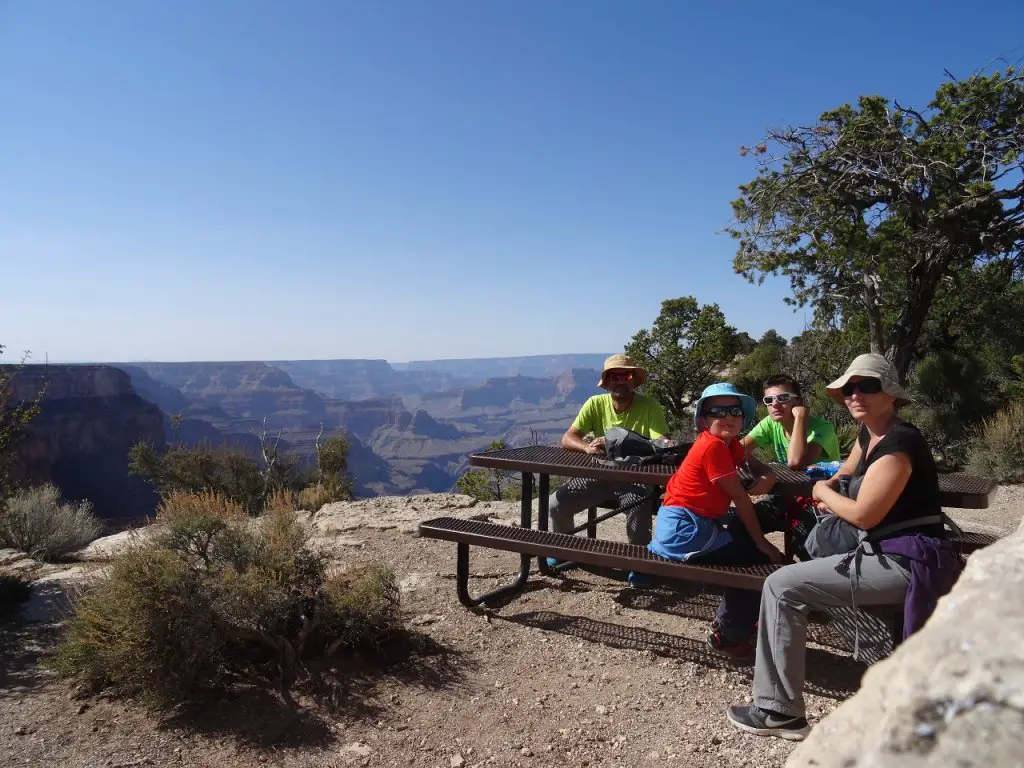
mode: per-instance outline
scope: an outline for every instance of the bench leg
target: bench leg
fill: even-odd
[[[521,559],[519,573],[511,583],[490,591],[478,597],[471,596],[468,589],[469,571],[469,544],[458,542],[457,548],[456,584],[459,602],[468,607],[475,607],[483,603],[507,596],[514,596],[523,590],[527,582],[532,562],[532,555],[520,554]],[[532,528],[532,511],[533,477],[531,472],[522,472],[521,527],[527,529]],[[547,497],[542,495],[541,512],[542,519],[538,521],[545,531],[547,527]],[[539,488],[543,493],[548,483],[548,477],[542,474]]]
[[[592,507],[587,510],[588,516],[588,522],[586,530],[588,538],[595,539],[597,538],[597,511],[596,507]]]

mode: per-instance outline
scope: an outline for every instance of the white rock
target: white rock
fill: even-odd
[[[372,748],[366,743],[356,741],[344,747],[344,751],[353,753],[361,757],[368,757],[372,752]]]
[[[790,756],[786,767],[847,768],[916,768],[951,765],[994,766],[1022,765],[1024,737],[1024,658],[1021,651],[1024,632],[1024,524],[1014,534],[971,555],[964,573],[950,594],[942,598],[927,624],[898,648],[892,656],[870,667],[863,677],[861,690],[822,720]]]
[[[83,561],[105,561],[125,552],[134,547],[142,545],[162,529],[156,526],[148,526],[141,528],[128,530],[108,536],[96,539],[83,549],[73,555],[75,559]]]
[[[449,764],[451,768],[463,768],[465,765],[465,760],[461,754],[456,754],[450,758]]]

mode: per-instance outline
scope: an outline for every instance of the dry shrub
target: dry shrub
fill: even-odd
[[[968,463],[968,472],[991,477],[1002,483],[1024,483],[1024,401],[1014,401],[990,419],[985,420],[982,427],[975,436],[971,444]]]
[[[279,511],[284,512],[292,512],[301,509],[298,492],[287,489],[279,489],[272,492],[268,497],[265,512],[272,512]]]
[[[52,560],[67,555],[84,547],[98,536],[102,529],[102,524],[92,513],[92,505],[89,501],[66,502],[57,487],[50,483],[39,487],[16,491],[0,508],[0,547],[9,547],[23,551],[39,560]]]
[[[115,559],[108,574],[78,600],[67,636],[52,664],[59,672],[121,694],[139,697],[160,706],[193,699],[211,687],[242,681],[275,686],[283,690],[318,678],[339,650],[374,649],[401,629],[398,586],[392,573],[382,566],[370,566],[346,574],[328,575],[326,557],[307,548],[305,535],[291,511],[275,510],[257,520],[248,519],[238,506],[200,494],[190,498],[179,495],[169,498],[160,512],[168,531],[147,544]]]
[[[343,483],[320,483],[306,487],[299,493],[299,509],[312,512],[317,512],[326,504],[342,501],[348,501],[352,499],[351,487]]]

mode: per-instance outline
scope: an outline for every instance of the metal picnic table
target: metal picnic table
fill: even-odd
[[[677,467],[665,464],[610,466],[601,462],[597,456],[553,446],[530,446],[472,454],[468,464],[477,467],[520,472],[522,477],[522,492],[520,528],[528,530],[533,528],[532,502],[534,482],[534,474],[538,475],[537,531],[548,531],[550,480],[551,475],[600,479],[627,484],[637,484],[654,487],[653,493],[638,504],[651,500],[675,472]],[[997,484],[989,478],[953,473],[939,475],[940,499],[944,507],[983,509],[989,506]],[[810,496],[815,481],[805,473],[777,463],[769,463],[777,481],[771,492],[778,495],[791,496]],[[533,555],[522,553],[519,574],[513,582],[471,602],[479,602],[520,591],[526,583]],[[591,509],[587,522],[574,527],[573,534],[586,530],[589,538],[596,538],[596,524],[627,510],[626,506],[596,517]],[[984,534],[966,533],[964,541],[972,547],[987,545],[993,538]],[[538,557],[538,567],[545,575],[553,575],[556,570],[547,564],[545,557]],[[468,577],[468,554],[465,562],[459,561],[459,571]],[[789,532],[785,535],[787,555],[792,550]],[[459,596],[470,602],[468,594]],[[459,583],[464,584],[466,578],[460,578]]]

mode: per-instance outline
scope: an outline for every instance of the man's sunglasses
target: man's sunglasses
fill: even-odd
[[[610,371],[606,373],[606,378],[611,379],[618,380],[631,381],[635,375],[630,371]]]
[[[797,395],[790,393],[781,393],[776,395],[767,395],[763,397],[763,402],[766,406],[770,406],[773,402],[777,402],[780,404],[784,404],[789,402],[792,400],[797,399]]]
[[[703,413],[707,416],[718,419],[729,417],[740,417],[744,415],[743,407],[737,406],[714,406],[706,409]]]
[[[840,391],[844,397],[850,397],[857,391],[866,395],[876,394],[882,391],[882,385],[879,379],[875,378],[866,378],[856,382],[850,381],[843,385]]]

